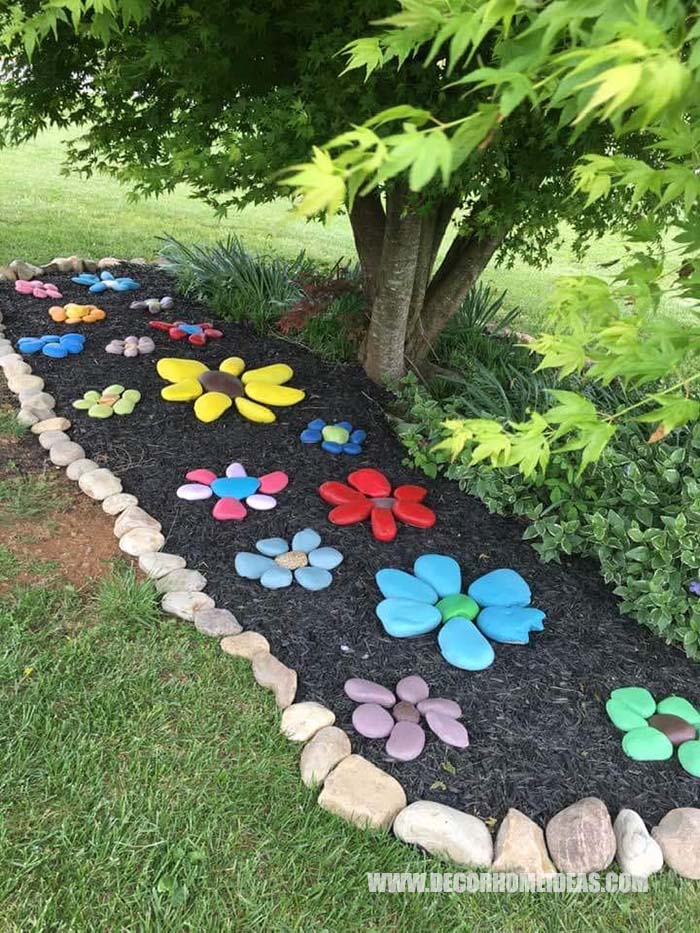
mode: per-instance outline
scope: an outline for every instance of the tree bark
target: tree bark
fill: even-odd
[[[475,236],[467,237],[457,237],[453,242],[428,287],[420,315],[415,318],[405,341],[405,355],[411,365],[417,366],[426,358],[445,326],[461,306],[468,292],[478,279],[504,238],[503,234],[479,239]]]
[[[421,217],[413,211],[406,209],[406,185],[398,184],[388,192],[385,229],[375,298],[371,308],[371,316],[364,363],[366,371],[370,378],[379,383],[398,379],[405,373],[404,346],[420,244]]]
[[[367,306],[371,308],[376,298],[386,225],[386,216],[380,196],[376,191],[366,196],[357,196],[350,212],[350,221],[362,273],[363,290]]]

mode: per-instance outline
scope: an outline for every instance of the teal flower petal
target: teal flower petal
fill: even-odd
[[[461,592],[462,580],[460,567],[457,561],[448,556],[436,554],[424,554],[414,562],[414,573],[418,578],[431,586],[441,598]]]
[[[434,606],[413,600],[400,598],[389,598],[379,603],[376,608],[376,613],[388,634],[394,637],[411,637],[424,634],[433,630],[441,624],[441,614]]]
[[[438,594],[432,586],[415,576],[404,571],[393,568],[379,570],[375,576],[376,582],[383,596],[388,599],[393,598],[404,598],[432,605],[438,601]]]
[[[492,664],[495,656],[491,645],[478,630],[471,621],[460,617],[454,617],[443,626],[438,634],[438,643],[442,654],[446,661],[456,667],[464,670],[475,671],[484,669]]]

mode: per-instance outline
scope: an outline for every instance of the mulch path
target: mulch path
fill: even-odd
[[[108,320],[83,327],[89,341],[81,356],[56,361],[36,354],[30,363],[58,400],[57,411],[73,420],[72,436],[90,456],[105,462],[163,525],[167,550],[184,556],[189,566],[205,573],[217,604],[232,609],[245,627],[264,633],[276,655],[299,672],[298,700],[315,699],[335,710],[339,724],[353,736],[353,747],[399,779],[412,799],[433,799],[488,819],[501,817],[510,805],[541,821],[582,796],[599,795],[614,812],[623,806],[635,808],[651,823],[672,807],[697,805],[700,785],[675,762],[633,763],[622,754],[619,734],[605,716],[604,703],[611,688],[633,684],[646,685],[658,698],[675,692],[697,701],[698,666],[635,623],[619,616],[616,600],[592,564],[572,560],[565,566],[545,565],[521,538],[522,525],[488,513],[483,505],[446,480],[431,481],[427,504],[435,509],[439,521],[429,532],[401,526],[395,543],[381,544],[373,540],[367,524],[343,528],[331,526],[316,487],[325,479],[342,479],[357,466],[377,466],[395,483],[426,481],[402,464],[403,452],[384,415],[385,395],[355,367],[335,367],[283,339],[262,338],[246,327],[219,321],[226,336],[198,350],[147,328],[148,313],[127,310],[132,299],[176,294],[175,284],[160,269],[124,266],[120,273],[132,275],[143,284],[139,292],[97,296]],[[436,632],[418,639],[396,640],[385,634],[373,611],[380,597],[373,579],[377,570],[388,565],[410,570],[415,558],[423,552],[449,553],[460,561],[465,585],[481,573],[507,565],[519,571],[532,586],[534,604],[547,612],[546,631],[532,636],[529,647],[497,646],[494,666],[475,675],[447,666],[436,647]],[[290,409],[278,409],[278,423],[269,426],[252,425],[230,410],[217,422],[205,426],[194,418],[191,404],[163,403],[155,366],[158,356],[192,356],[214,367],[228,355],[242,355],[249,367],[285,360],[296,370],[291,384],[306,389],[306,401]],[[391,686],[408,673],[421,673],[434,695],[455,698],[462,706],[472,745],[465,751],[451,750],[430,736],[422,757],[408,764],[386,760],[382,743],[355,735],[350,721],[354,704],[343,695],[343,682],[350,676],[367,677]],[[316,527],[325,542],[346,554],[330,588],[314,595],[298,587],[270,592],[235,575],[233,564],[237,550],[253,550],[257,539],[273,536],[289,537],[305,526]],[[218,523],[210,517],[211,501],[188,503],[174,496],[188,469],[205,466],[221,474],[231,460],[241,460],[252,475],[284,468],[292,479],[273,511],[253,513],[243,522]],[[369,433],[363,456],[337,458],[300,444],[297,436],[310,419],[349,420]],[[17,295],[9,284],[0,282],[0,302],[10,338],[61,332],[48,318],[49,301]],[[113,382],[140,389],[144,398],[132,416],[98,421],[69,407],[87,388],[101,389]],[[104,353],[106,343],[129,334],[152,334],[158,347],[154,355],[128,360]],[[211,315],[194,301],[177,296],[175,308],[160,319],[207,320]],[[88,290],[59,275],[52,277],[68,301],[89,302]]]

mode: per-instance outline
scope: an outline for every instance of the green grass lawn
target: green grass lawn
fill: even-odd
[[[233,213],[221,222],[210,208],[188,197],[184,189],[165,197],[135,204],[128,202],[126,190],[109,177],[97,176],[86,180],[74,175],[66,177],[61,175],[63,152],[61,141],[67,134],[51,130],[25,146],[0,152],[0,264],[19,256],[42,264],[57,255],[79,254],[99,258],[108,254],[123,258],[154,257],[158,248],[157,237],[168,233],[186,242],[212,242],[231,232],[238,234],[250,248],[293,256],[303,248],[312,259],[333,265],[340,257],[354,260],[356,255],[347,217],[339,217],[328,225],[301,221],[291,214],[288,202],[283,200]],[[513,269],[492,268],[484,277],[499,289],[508,288],[508,306],[516,304],[522,308],[521,328],[534,332],[542,322],[549,297],[558,276],[582,273],[604,274],[600,264],[620,254],[620,244],[611,236],[595,242],[582,264],[573,255],[569,239],[554,255],[551,265],[541,271],[518,262]],[[680,302],[668,302],[667,312],[690,317]]]
[[[153,585],[139,581],[124,563],[94,588],[79,591],[34,564],[33,583],[16,584],[19,573],[33,570],[30,561],[13,553],[7,514],[0,523],[0,893],[0,929],[5,933],[37,931],[250,931],[425,931],[683,930],[700,911],[700,888],[667,871],[652,880],[649,893],[636,895],[368,894],[367,872],[434,872],[455,869],[398,842],[391,835],[363,832],[323,812],[297,775],[299,748],[279,735],[279,716],[270,693],[255,685],[248,662],[231,658],[189,624],[161,615]],[[60,520],[62,503],[55,490],[45,501],[44,520]]]

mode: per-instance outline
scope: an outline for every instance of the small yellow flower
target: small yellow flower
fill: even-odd
[[[161,395],[166,401],[185,402],[194,401],[194,412],[197,418],[205,423],[217,420],[233,404],[244,418],[257,423],[273,423],[276,419],[275,413],[267,405],[284,406],[296,405],[306,397],[304,391],[283,385],[293,377],[293,370],[287,364],[279,363],[256,369],[245,371],[245,363],[240,357],[229,357],[220,364],[218,371],[213,371],[200,361],[177,358],[163,358],[158,361],[157,373],[170,384],[162,390]]]

